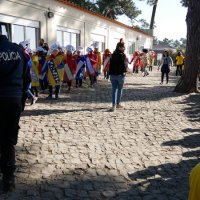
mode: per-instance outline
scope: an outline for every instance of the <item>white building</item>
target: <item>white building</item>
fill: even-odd
[[[0,22],[4,23],[3,26],[3,30],[10,40],[17,43],[26,39],[31,39],[31,48],[35,49],[38,44],[39,38],[44,38],[45,41],[50,44],[53,42],[58,41],[62,47],[71,44],[76,47],[81,45],[85,49],[92,44],[93,41],[99,41],[99,50],[102,51],[106,48],[109,48],[112,52],[115,48],[118,41],[119,42],[120,38],[124,38],[126,47],[126,53],[131,56],[134,51],[144,48],[152,48],[153,37],[142,31],[131,27],[98,14],[91,12],[65,0],[0,0]]]

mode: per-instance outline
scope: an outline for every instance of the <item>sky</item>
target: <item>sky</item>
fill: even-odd
[[[163,40],[165,38],[176,40],[180,40],[180,38],[186,38],[186,24],[185,20],[187,12],[187,8],[183,7],[180,2],[180,0],[158,0],[158,2],[155,19],[155,23],[156,27],[154,31],[154,36],[156,36],[159,40]],[[153,7],[146,4],[146,0],[144,1],[134,0],[135,3],[138,8],[138,9],[142,11],[142,14],[137,17],[137,19],[141,19],[141,18],[145,19],[148,23],[150,23],[152,8]],[[131,25],[130,24],[129,19],[124,16],[123,16],[119,18],[120,22]]]

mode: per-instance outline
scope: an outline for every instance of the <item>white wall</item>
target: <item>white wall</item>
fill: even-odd
[[[17,18],[21,18],[35,22],[39,22],[41,33],[41,38],[43,38],[50,44],[56,40],[56,34],[57,26],[78,30],[80,31],[81,37],[81,46],[85,47],[91,45],[91,33],[100,35],[105,37],[105,47],[114,50],[116,46],[116,42],[121,38],[124,38],[127,46],[128,41],[138,42],[135,38],[139,38],[139,42],[141,43],[147,48],[151,48],[152,44],[153,38],[139,32],[124,27],[88,13],[52,0],[12,0],[2,1],[0,0],[0,15],[13,16]],[[54,13],[54,17],[49,19],[45,14],[50,10]],[[0,21],[2,19],[0,16]]]

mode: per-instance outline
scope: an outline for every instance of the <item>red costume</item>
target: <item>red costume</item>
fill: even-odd
[[[109,71],[110,64],[111,52],[110,53],[109,49],[107,49],[104,51],[103,58],[103,71],[105,76],[105,73]]]
[[[138,73],[138,70],[142,63],[140,62],[142,62],[140,56],[139,52],[135,51],[137,52],[134,52],[133,56],[130,62],[130,65],[133,61],[133,74],[134,72]]]
[[[90,52],[87,54],[87,58],[88,57],[90,61],[92,66],[95,73],[93,74],[89,74],[89,72],[87,68],[87,73],[92,76],[95,76],[96,74],[97,69],[98,55],[93,53],[94,52]]]
[[[72,76],[74,76],[76,69],[77,66],[76,59],[72,54],[67,54],[65,60],[64,59],[65,64],[67,64],[71,72]],[[69,80],[68,76],[67,75],[65,70],[64,75],[64,81],[66,82],[70,82],[73,80]]]

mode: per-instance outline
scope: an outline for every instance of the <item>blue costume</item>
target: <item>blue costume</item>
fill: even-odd
[[[85,69],[86,61],[86,57],[82,55],[80,56],[78,56],[76,60],[77,64],[76,75],[75,77],[76,81],[76,87],[79,87],[77,86],[81,87],[82,85],[82,80],[84,79]]]
[[[41,88],[43,91],[48,88],[48,82],[46,74],[48,69],[47,63],[46,60],[46,56],[39,56],[39,60],[40,72],[41,77],[39,81],[40,81],[40,84]]]

